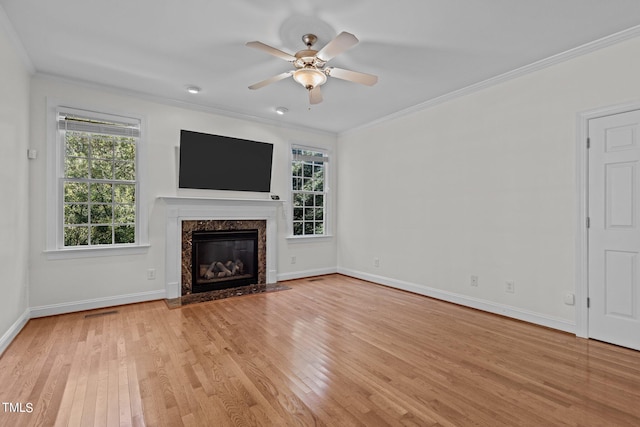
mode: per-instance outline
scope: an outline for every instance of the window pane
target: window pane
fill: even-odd
[[[115,158],[119,160],[123,160],[132,161],[135,159],[135,140],[132,138],[127,138],[121,137],[118,141],[115,146]]]
[[[109,224],[113,222],[112,213],[112,205],[108,204],[95,204],[91,206],[91,224]]]
[[[65,148],[65,152],[66,156],[75,157],[88,157],[89,150],[88,139],[86,133],[74,132],[67,132],[66,135]]]
[[[113,178],[113,164],[111,161],[101,160],[92,160],[91,165],[91,178],[96,179],[109,179],[109,180]]]
[[[304,197],[304,206],[314,206],[314,195],[312,194],[305,194]]]
[[[302,175],[302,170],[303,162],[299,161],[294,161],[292,164],[292,176],[297,177],[301,177]]]
[[[323,208],[316,208],[315,211],[315,220],[323,220]]]
[[[88,202],[88,183],[64,182],[64,202]]]
[[[89,221],[88,216],[88,206],[85,204],[65,204],[64,209],[64,224],[88,224]]]
[[[302,235],[303,233],[303,223],[301,222],[294,222],[293,227],[294,235]]]
[[[313,220],[314,218],[314,209],[312,208],[305,208],[304,217],[305,220]]]
[[[112,226],[91,226],[91,244],[95,245],[106,244],[113,244],[112,233]]]
[[[308,222],[304,224],[304,234],[307,235],[313,235],[314,233],[314,226],[313,222]]]
[[[114,155],[114,142],[111,136],[105,135],[101,135],[93,134],[91,142],[91,157],[95,159],[113,159]]]
[[[305,196],[304,194],[296,193],[293,198],[294,200],[293,199],[294,206],[303,206],[304,204]]]
[[[132,225],[123,225],[121,226],[116,226],[114,229],[114,236],[116,245],[117,244],[130,243],[135,243],[135,227]]]
[[[316,235],[320,235],[324,234],[324,224],[321,222],[316,222],[315,227],[315,233]]]
[[[293,177],[292,180],[293,190],[301,190],[302,188],[302,178]]]
[[[301,208],[294,208],[294,220],[302,220],[303,218],[303,209]]]
[[[64,227],[64,246],[73,246],[88,245],[88,227]]]
[[[115,203],[131,204],[135,203],[135,185],[129,184],[115,184]]]
[[[304,163],[303,168],[303,176],[306,177],[311,178],[313,174],[313,169],[312,165],[308,163]]]
[[[319,206],[323,207],[324,205],[323,200],[324,202],[324,196],[322,195],[316,195],[315,198],[315,206]]]
[[[314,187],[313,180],[310,178],[305,178],[304,181],[302,190],[307,191],[313,191],[313,185]]]
[[[313,181],[313,191],[321,192],[324,191],[324,183],[323,179],[317,179]]]
[[[88,178],[89,174],[88,169],[88,164],[87,159],[83,158],[69,157],[65,157],[65,177],[70,178]]]
[[[135,205],[115,205],[114,210],[114,223],[123,224],[131,223],[135,223]]]
[[[135,164],[132,162],[115,162],[115,180],[127,180],[131,181],[135,180]]]
[[[92,202],[105,203],[112,203],[113,199],[112,190],[112,184],[104,183],[92,183],[90,186],[90,198]]]

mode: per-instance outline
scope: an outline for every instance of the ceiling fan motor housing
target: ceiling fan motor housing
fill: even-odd
[[[312,34],[306,34],[301,38],[308,48],[295,53],[296,60],[293,63],[297,69],[293,74],[294,80],[299,83],[308,90],[312,90],[316,87],[323,85],[327,80],[327,76],[322,68],[326,63],[317,57],[318,50],[310,49],[317,40],[316,36]]]
[[[298,51],[295,55],[296,59],[293,63],[296,68],[303,68],[309,66],[313,66],[318,68],[322,68],[326,63],[316,56],[318,51],[310,49],[308,50],[302,50]]]

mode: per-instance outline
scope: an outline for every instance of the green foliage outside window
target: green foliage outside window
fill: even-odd
[[[293,230],[293,234],[297,236],[312,235],[325,235],[325,169],[324,154],[320,152],[293,148],[294,159],[292,165]]]
[[[136,138],[75,131],[65,131],[65,150],[63,187],[64,201],[63,207],[64,233],[64,246],[106,245],[135,243],[136,197],[136,170],[135,166]]]

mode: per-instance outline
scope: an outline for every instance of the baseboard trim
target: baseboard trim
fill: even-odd
[[[574,334],[576,330],[576,324],[565,320],[489,301],[458,294],[408,282],[340,267],[335,267],[280,274],[276,277],[278,281],[283,281],[337,273],[383,285],[415,293],[437,299],[504,316]],[[3,353],[30,319],[74,312],[162,299],[166,297],[165,290],[151,291],[117,296],[27,308],[24,312],[0,339],[0,356]]]
[[[502,304],[437,289],[426,286],[362,272],[341,267],[338,267],[337,272],[344,275],[403,290],[468,307],[546,327],[570,333],[575,334],[576,328],[575,323],[565,320]]]
[[[0,339],[0,357],[26,324],[30,318],[30,310],[28,307],[24,312],[5,333]]]
[[[279,281],[284,281],[304,278],[323,275],[334,274],[338,272],[336,266],[327,268],[308,270],[288,273],[278,274],[276,279]]]
[[[124,295],[79,301],[34,307],[30,308],[31,318],[43,317],[74,312],[115,306],[162,299],[166,297],[166,290],[151,291]]]

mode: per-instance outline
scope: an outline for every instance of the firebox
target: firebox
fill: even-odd
[[[194,231],[192,235],[192,293],[197,293],[239,287],[258,283],[258,229],[248,230],[212,231]]]

